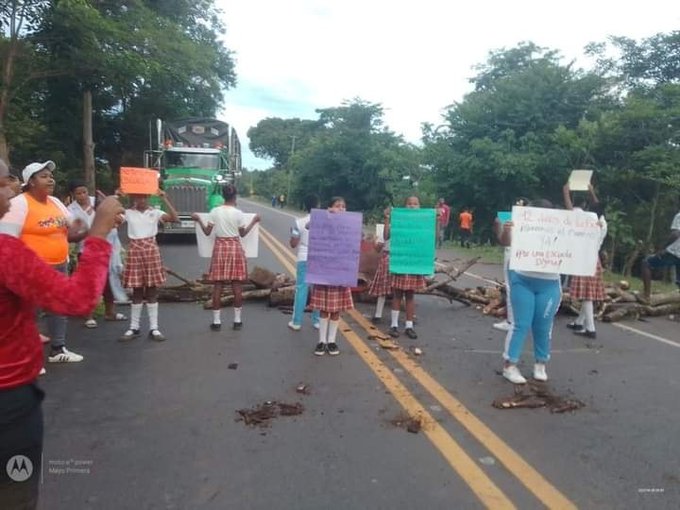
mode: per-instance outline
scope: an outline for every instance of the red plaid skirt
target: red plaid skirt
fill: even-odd
[[[413,290],[415,291],[424,289],[426,285],[425,277],[422,275],[400,274],[390,274],[391,280],[391,286],[396,289],[403,290]]]
[[[243,281],[247,280],[247,264],[245,254],[240,241],[239,237],[217,237],[215,240],[208,276],[209,281]]]
[[[384,296],[388,295],[392,292],[390,275],[389,272],[389,251],[383,250],[383,251],[379,260],[375,275],[368,288],[369,295],[374,296]]]
[[[339,312],[354,308],[351,292],[351,289],[348,287],[321,285],[314,284],[312,288],[310,303],[310,307],[315,310],[319,310],[325,312]]]
[[[162,285],[166,280],[166,276],[162,262],[159,249],[154,237],[139,239],[131,239],[128,247],[123,274],[123,286],[126,288],[132,288],[155,287]]]
[[[606,299],[606,295],[602,275],[602,267],[598,259],[597,263],[595,275],[590,277],[582,276],[570,276],[570,295],[573,299],[595,301],[603,301]]]

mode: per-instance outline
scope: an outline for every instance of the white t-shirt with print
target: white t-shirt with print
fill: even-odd
[[[158,232],[158,224],[162,217],[165,213],[160,209],[152,208],[148,208],[142,212],[136,209],[125,209],[125,219],[128,229],[128,238],[133,239],[142,239],[156,236]]]
[[[236,207],[229,205],[224,205],[213,208],[208,215],[208,225],[214,225],[215,237],[240,237],[239,228],[243,228],[247,227],[244,213]]]

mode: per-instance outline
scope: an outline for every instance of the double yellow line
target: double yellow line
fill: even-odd
[[[429,413],[349,325],[341,319],[340,331],[362,359],[410,416],[419,416],[424,424],[423,431],[435,447],[487,508],[496,509],[509,509],[516,508],[512,502],[453,438]],[[400,350],[388,350],[389,354],[400,364],[403,369],[434,397],[449,414],[486,448],[512,474],[539,500],[548,508],[561,509],[577,509],[576,505],[566,497],[442,386],[426,371]],[[260,239],[291,274],[296,275],[295,255],[269,232],[260,225]],[[358,310],[347,312],[356,324],[370,334],[376,334],[376,329]]]

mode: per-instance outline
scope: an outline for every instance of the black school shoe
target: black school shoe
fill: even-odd
[[[335,342],[334,342],[327,344],[327,351],[329,355],[334,356],[340,354],[340,352],[338,346]]]
[[[243,322],[234,322],[233,325],[233,330],[241,330],[243,326]]]
[[[585,329],[580,329],[582,330],[576,330],[572,332],[577,336],[581,336],[594,339],[595,337],[596,339],[596,331],[589,331]]]
[[[406,328],[405,330],[405,334],[411,339],[417,339],[418,336],[413,328]]]
[[[389,330],[389,335],[394,338],[398,338],[400,335],[400,334],[397,327],[391,327]]]
[[[215,331],[220,331],[221,329],[221,323],[211,323],[210,326],[210,330]]]
[[[326,344],[322,343],[318,343],[315,348],[314,353],[316,356],[322,356],[326,354]]]

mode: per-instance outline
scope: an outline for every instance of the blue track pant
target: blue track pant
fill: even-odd
[[[532,332],[534,347],[534,356],[537,363],[546,363],[550,358],[551,335],[554,317],[559,307],[561,296],[560,280],[551,280],[522,276],[515,271],[509,270],[509,276],[511,289],[512,319],[512,328],[508,333],[505,343],[504,359],[512,363],[517,363],[522,353],[525,339],[529,331]]]

